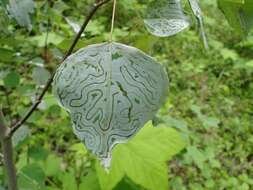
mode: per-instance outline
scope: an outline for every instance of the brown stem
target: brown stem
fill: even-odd
[[[13,159],[13,151],[12,140],[10,136],[6,136],[9,132],[9,128],[7,128],[4,122],[4,118],[2,113],[0,110],[0,137],[2,148],[3,157],[5,169],[7,174],[9,190],[18,190],[17,183],[16,171]]]
[[[60,65],[73,51],[75,47],[83,32],[86,28],[88,24],[98,9],[100,7],[104,4],[110,1],[111,0],[99,0],[101,1],[96,1],[96,2],[91,9],[89,13],[85,19],[80,29],[73,42],[68,51],[61,62],[60,61]],[[10,134],[9,132],[8,136],[12,136],[19,127],[21,127],[32,114],[36,109],[41,102],[45,94],[48,90],[50,86],[53,81],[54,74],[53,74],[45,86],[41,93],[38,97],[34,103],[22,119],[17,122],[11,129]]]

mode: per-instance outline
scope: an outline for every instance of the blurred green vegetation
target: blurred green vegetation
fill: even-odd
[[[244,39],[229,26],[224,16],[219,10],[215,1],[207,0],[201,2],[210,49],[206,51],[203,47],[194,20],[190,29],[169,38],[157,38],[147,33],[143,24],[142,15],[148,1],[140,0],[119,0],[117,8],[113,39],[116,41],[137,47],[154,57],[166,67],[170,80],[169,95],[166,103],[153,121],[153,125],[168,125],[171,130],[176,129],[184,140],[186,146],[177,156],[172,158],[164,168],[168,173],[169,189],[176,190],[249,190],[253,189],[253,31]],[[36,10],[31,16],[31,31],[17,25],[14,19],[8,19],[4,13],[4,9],[0,7],[0,101],[8,123],[13,123],[25,113],[59,62],[70,45],[75,33],[94,0],[81,1],[75,0],[58,0],[52,1],[36,0]],[[100,174],[95,158],[90,154],[73,134],[69,117],[58,105],[50,91],[46,95],[39,108],[17,133],[13,140],[16,152],[15,157],[21,189],[27,190],[40,189],[55,190],[59,189],[70,190],[100,190],[98,178],[107,174]],[[112,5],[110,3],[99,10],[76,47],[78,49],[90,44],[106,41],[109,37],[111,13]],[[119,190],[144,190],[142,182],[148,184],[148,179],[136,184],[134,178],[145,173],[152,166],[146,165],[143,172],[136,168],[137,174],[125,176],[114,189]],[[0,161],[0,190],[4,189],[6,182],[1,160]],[[0,4],[4,8],[7,2],[3,0]],[[164,190],[158,184],[156,190]],[[147,143],[152,142],[147,135]],[[185,12],[190,13],[188,5]],[[143,156],[150,154],[146,151]],[[168,143],[168,149],[172,149]],[[160,175],[154,175],[155,179]]]

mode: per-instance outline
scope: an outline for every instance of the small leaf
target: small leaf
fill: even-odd
[[[33,158],[33,159],[38,161],[39,160],[45,160],[48,156],[48,151],[42,147],[40,146],[32,146],[34,147],[30,147],[28,151],[28,154],[29,158]]]
[[[150,121],[131,141],[126,144],[121,144],[116,147],[113,152],[112,167],[107,174],[102,167],[98,163],[96,168],[101,187],[104,190],[111,190],[125,175],[129,177],[133,182],[146,188],[152,190],[157,190],[157,186],[161,190],[168,190],[168,171],[166,166],[166,162],[174,155],[178,153],[184,147],[184,143],[181,138],[179,133],[175,129],[167,127],[163,125],[157,127],[153,127]]]
[[[9,0],[9,4],[7,7],[7,8],[9,12],[16,20],[20,26],[22,26],[27,27],[30,31],[32,28],[32,26],[30,16],[34,11],[35,5],[33,0]]]
[[[18,86],[20,81],[20,77],[19,74],[13,71],[14,72],[11,72],[5,76],[4,80],[4,84],[6,87],[13,88]]]
[[[33,37],[29,37],[29,39],[28,40],[33,43],[37,45],[36,46],[40,47],[44,47],[45,45],[45,39],[47,35],[47,33],[45,32],[40,35],[35,36]],[[50,44],[57,45],[61,43],[64,39],[62,36],[57,34],[53,32],[49,32],[48,35],[48,41],[47,39],[48,44]]]
[[[189,146],[188,148],[187,146],[187,155],[189,155],[195,164],[201,169],[203,169],[204,162],[206,159],[204,155],[200,150],[193,146]]]
[[[57,175],[60,171],[60,165],[62,161],[62,159],[61,158],[56,156],[56,155],[51,154],[51,155],[48,156],[46,160],[44,170],[46,175],[49,176],[53,176]]]
[[[28,126],[25,125],[23,126],[16,131],[13,136],[12,141],[14,147],[18,146],[18,145],[24,141],[29,135],[30,131],[28,127]]]
[[[212,127],[218,127],[218,126],[220,122],[221,121],[217,118],[213,117],[203,117],[202,120],[203,124],[205,128]]]
[[[87,155],[87,150],[84,146],[83,143],[78,143],[74,144],[68,149],[74,151],[79,154],[84,156]]]
[[[42,86],[40,85],[45,85],[48,81],[50,77],[50,75],[51,75],[49,71],[42,67],[36,67],[33,69],[32,76],[37,85]]]
[[[4,48],[0,48],[0,61],[5,62],[11,62],[13,58],[14,52],[11,50]]]
[[[6,14],[5,8],[4,10],[1,6],[1,3],[0,5],[0,27],[1,25],[0,30],[0,37],[2,34],[6,34],[8,33],[8,29],[9,19],[7,15]]]
[[[171,36],[176,34],[182,31],[187,28],[190,24],[188,19],[184,14],[183,9],[181,3],[181,1],[175,0],[160,0],[158,1],[154,1],[149,4],[146,13],[147,11],[146,16],[144,20],[145,25],[148,31],[152,34],[156,36],[163,37]]]

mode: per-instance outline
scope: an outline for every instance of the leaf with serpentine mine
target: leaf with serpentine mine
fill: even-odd
[[[190,25],[188,17],[184,14],[183,9],[181,4],[181,0],[161,0],[157,1],[154,1],[149,4],[144,22],[147,29],[150,33],[156,36],[162,37],[166,37],[174,35],[182,31],[188,27]]]
[[[145,123],[153,117],[164,101],[167,93],[168,78],[162,66],[149,56],[136,48],[117,43],[103,43],[89,46],[80,50],[66,59],[64,63],[57,69],[53,84],[54,92],[60,103],[70,114],[73,124],[74,133],[85,143],[86,147],[96,155],[102,162],[105,167],[110,167],[111,151],[114,145],[125,142],[131,137],[136,134]]]

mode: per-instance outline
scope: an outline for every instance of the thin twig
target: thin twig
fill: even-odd
[[[112,16],[111,25],[110,38],[110,42],[114,41],[113,40],[113,35],[114,23],[115,19],[116,5],[116,0],[113,0],[113,9]]]
[[[98,9],[100,7],[106,3],[107,3],[111,0],[104,0],[100,1],[96,1],[96,2],[91,9],[91,10],[84,21],[80,29],[73,42],[68,51],[61,62],[60,61],[60,65],[73,51],[75,47],[83,32],[86,28],[88,24]],[[41,101],[48,90],[50,86],[53,81],[53,78],[55,73],[53,73],[53,74],[49,80],[48,81],[41,93],[38,97],[34,103],[22,119],[15,124],[11,129],[9,136],[12,136],[19,127],[21,127],[32,114],[36,109],[41,102]]]
[[[47,27],[45,40],[44,45],[44,56],[45,62],[48,62],[48,44],[49,30],[49,26],[50,20],[48,17],[47,22]]]

